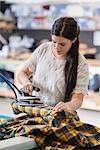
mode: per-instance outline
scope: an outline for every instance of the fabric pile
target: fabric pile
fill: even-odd
[[[72,113],[64,112],[64,111],[54,114],[52,112],[50,107],[46,107],[44,108],[43,106],[33,107],[20,106],[13,102],[12,106],[13,110],[17,113],[25,112],[27,114],[22,116],[11,119],[4,120],[0,125],[0,140],[8,139],[9,138],[19,136],[26,136],[31,138],[36,141],[37,144],[41,149],[46,150],[52,150],[50,149],[57,150],[68,150],[77,149],[80,147],[85,147],[89,148],[98,145],[100,145],[100,129],[91,125],[87,124],[81,122],[76,112]]]

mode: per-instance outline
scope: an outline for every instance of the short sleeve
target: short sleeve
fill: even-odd
[[[89,67],[87,63],[86,59],[83,55],[79,55],[79,62],[77,75],[77,79],[75,89],[74,88],[73,93],[78,93],[76,94],[82,93],[83,95],[87,95],[88,94],[88,90],[89,76]]]
[[[41,45],[37,47],[30,57],[25,63],[26,66],[28,66],[29,70],[34,73],[36,69],[37,64],[42,53],[44,48],[45,44],[41,44]]]

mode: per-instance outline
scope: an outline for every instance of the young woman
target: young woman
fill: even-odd
[[[48,105],[52,105],[55,112],[64,110],[65,112],[68,111],[72,112],[79,108],[82,104],[83,98],[87,93],[88,79],[89,74],[88,70],[88,66],[86,60],[83,56],[79,54],[79,37],[80,29],[76,21],[72,18],[62,17],[64,18],[57,19],[54,24],[52,30],[51,35],[52,41],[43,44],[38,47],[20,71],[18,75],[18,79],[21,84],[22,84],[24,92],[32,94],[33,86],[34,86],[40,89],[39,95],[40,94],[41,95],[41,99],[44,104]],[[32,84],[29,80],[30,75],[33,75],[33,80]]]
[[[40,89],[39,94],[41,98],[41,102],[43,103],[42,107],[39,107],[38,110],[34,107],[26,107],[21,104],[13,103],[12,106],[13,109],[16,113],[25,112],[28,114],[28,119],[27,116],[21,125],[21,121],[19,118],[19,130],[14,131],[14,133],[19,133],[16,135],[23,135],[28,136],[34,138],[38,145],[43,149],[56,149],[54,150],[63,149],[70,150],[75,148],[84,147],[88,148],[89,147],[95,146],[100,144],[100,130],[96,127],[81,122],[78,117],[76,111],[82,104],[84,96],[87,92],[89,72],[88,66],[85,58],[79,52],[79,37],[80,29],[77,23],[74,18],[65,17],[62,17],[54,21],[51,33],[52,42],[47,42],[39,46],[33,53],[31,57],[27,60],[25,64],[21,69],[18,74],[18,80],[21,84],[24,92],[31,94],[33,90],[33,86]],[[33,75],[33,79],[32,84],[29,79],[30,75]],[[26,124],[26,120],[28,120],[27,123],[31,123],[27,130]],[[52,109],[50,114],[48,108],[50,107]],[[43,115],[43,111],[45,108],[45,115]],[[28,122],[30,117],[32,121]],[[35,116],[29,117],[30,114]]]

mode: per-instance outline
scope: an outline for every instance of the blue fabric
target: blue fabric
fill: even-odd
[[[12,118],[12,117],[4,115],[0,115],[0,118]]]

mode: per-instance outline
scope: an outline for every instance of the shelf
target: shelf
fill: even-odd
[[[95,22],[90,29],[87,29],[88,28],[90,27],[90,23],[86,24],[86,29],[83,29],[80,30],[84,31],[91,31],[100,30],[99,21],[100,16],[96,13],[93,13],[94,9],[94,8],[99,6],[99,2],[92,1],[90,0],[79,1],[73,0],[71,3],[70,0],[58,0],[60,1],[54,0],[39,0],[35,1],[31,0],[25,1],[27,0],[15,0],[17,1],[9,0],[5,0],[11,5],[17,5],[13,3],[17,3],[22,5],[31,6],[31,9],[29,8],[28,12],[26,11],[28,13],[17,13],[13,12],[16,14],[16,17],[12,16],[12,17],[17,18],[16,20],[19,28],[20,30],[22,27],[26,29],[24,30],[27,30],[27,26],[31,28],[29,29],[33,29],[32,30],[36,28],[37,29],[41,29],[45,30],[46,27],[46,30],[50,30],[52,25],[52,23],[51,23],[54,19],[64,15],[66,13],[69,15],[67,16],[72,17],[76,18],[76,21],[78,18],[79,23],[82,24],[81,20],[80,22],[79,19],[80,18],[85,18],[91,21],[92,19]],[[76,6],[76,5],[81,6],[83,6],[84,9],[84,13],[78,14],[73,13],[75,14],[70,13],[68,14],[67,10],[67,5]],[[65,5],[66,7],[61,10],[60,9],[58,14],[55,7],[55,11],[51,11],[53,10],[48,8],[48,10],[47,10],[42,6],[52,6],[53,5]],[[34,11],[34,7],[36,7],[36,5],[39,6],[41,6],[43,10],[43,13],[37,9],[37,11],[35,12],[31,10],[32,8]],[[91,13],[85,13],[87,11],[89,11],[84,7],[87,7],[91,8]],[[41,21],[36,20],[36,22],[32,19],[40,18],[44,19],[44,22],[40,20]],[[30,19],[27,22],[26,24],[26,19]],[[79,26],[82,27],[80,26],[84,27],[82,25]],[[4,16],[5,18],[7,17],[5,16]],[[19,18],[21,18],[21,19],[17,19]],[[26,5],[29,4],[31,5]],[[20,11],[21,7],[19,10]],[[9,18],[8,16],[7,19]],[[12,11],[14,11],[13,9]],[[47,21],[46,19],[47,17]],[[24,20],[25,18],[25,22]],[[84,25],[84,22],[83,23]],[[35,26],[37,27],[34,27]]]
[[[96,66],[100,67],[100,59],[87,59],[87,61],[89,65],[89,66],[93,66],[98,67]]]
[[[2,69],[4,68],[5,70],[8,70],[13,72],[15,72],[16,69],[18,65],[19,66],[20,64],[24,63],[24,60],[6,59],[5,58],[4,59],[0,59],[0,65],[3,65],[3,68]],[[0,88],[0,96],[4,96],[5,97],[15,98],[15,96],[12,90],[8,90],[7,88]],[[15,80],[15,77],[14,77],[14,80]],[[15,76],[15,75],[14,76]]]
[[[9,64],[16,65],[21,64],[19,63],[24,61],[22,60],[17,60],[5,58],[4,59],[0,58],[0,64],[8,65]]]
[[[60,1],[56,0],[35,0],[37,1],[30,0],[26,1],[28,0],[20,0],[22,1],[18,0],[5,0],[6,2],[11,3],[18,3],[23,4],[21,3],[28,4],[41,5],[46,5],[57,4],[55,5],[62,4],[74,4],[72,3],[77,4],[81,4],[79,5],[84,4],[89,4],[87,3],[96,5],[96,3],[100,4],[98,3],[100,2],[95,2],[95,0],[91,0],[93,1],[89,0],[88,1],[86,0],[83,1],[81,0],[76,1],[78,0],[70,0],[72,1],[68,0],[58,0]]]
[[[6,70],[14,72],[16,67],[17,66],[21,64],[23,61],[24,63],[24,60],[20,60],[8,59],[0,59],[0,66],[1,64],[3,69],[4,68]]]
[[[3,15],[1,16],[0,14],[0,22],[1,20],[6,21],[14,21],[14,17],[12,16],[13,17]]]
[[[83,104],[81,108],[86,109],[100,111],[100,92],[95,92],[89,91],[89,94],[88,95],[84,97]],[[93,69],[94,67],[98,68],[97,71],[100,72],[100,68],[99,70],[100,66],[100,60],[98,59],[99,60],[95,59],[96,60],[92,59],[87,59],[87,61],[90,67],[92,67],[93,73],[94,71]]]
[[[12,90],[2,89],[0,89],[0,96],[2,97],[3,96],[4,97],[15,98],[14,93],[13,94]]]
[[[83,102],[82,107],[80,108],[92,110],[100,111],[100,92],[96,93],[97,92],[89,92],[89,95],[85,96]]]
[[[42,30],[46,31],[47,29],[47,31],[50,30],[51,30],[51,28],[45,27],[35,27],[33,28],[17,28],[13,30],[16,31],[29,31],[34,32],[34,30],[38,32],[41,30]]]
[[[37,19],[42,18],[40,19],[45,19],[49,17],[49,14],[48,17],[45,13],[45,15],[43,14],[39,14],[41,15],[34,15],[22,16],[23,15],[18,16],[14,16],[10,17],[6,16],[2,17],[4,16],[0,16],[0,19],[6,20],[4,19],[10,20],[14,18],[22,18],[29,19],[27,18]],[[86,18],[89,19],[98,20],[100,17],[100,16],[94,15],[96,16],[75,16],[73,17],[75,18],[80,18],[78,19],[82,18]],[[74,16],[68,16],[71,17],[72,17]]]
[[[27,28],[18,28],[18,27],[14,29],[14,31],[18,31],[16,30],[23,31],[33,31],[34,33],[34,30],[38,30],[36,31],[42,30],[46,31],[47,30],[51,30],[51,28],[47,27],[41,27]],[[81,29],[81,32],[88,31],[93,32],[94,31],[98,31],[96,30],[100,31],[100,29]]]

